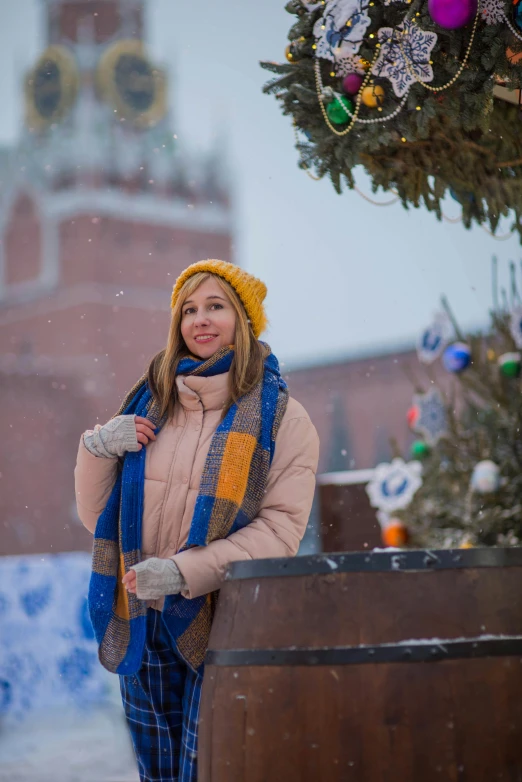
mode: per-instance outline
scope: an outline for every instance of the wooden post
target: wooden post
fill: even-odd
[[[317,478],[320,508],[322,549],[326,552],[355,551],[371,550],[382,545],[380,527],[376,515],[376,510],[370,504],[366,489],[366,485],[373,475],[373,470],[369,469],[322,474]]]

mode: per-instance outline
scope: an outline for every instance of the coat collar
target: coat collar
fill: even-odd
[[[228,398],[229,390],[228,386],[229,372],[207,377],[192,375],[185,376],[181,375],[176,378],[176,382],[180,401],[183,407],[188,410],[222,410]]]

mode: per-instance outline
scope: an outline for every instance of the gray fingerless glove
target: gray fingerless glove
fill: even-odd
[[[126,451],[139,451],[140,449],[136,434],[135,415],[119,415],[102,425],[96,425],[94,429],[86,431],[83,436],[83,442],[90,453],[97,457],[106,458],[123,457]]]
[[[173,560],[153,557],[131,567],[136,573],[136,593],[138,598],[142,600],[154,600],[162,597],[166,595],[177,594],[188,588],[184,578],[179,569]]]

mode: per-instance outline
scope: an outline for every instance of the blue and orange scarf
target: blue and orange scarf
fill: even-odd
[[[194,546],[206,546],[215,540],[224,538],[253,521],[262,501],[279,428],[288,400],[287,386],[280,373],[278,362],[268,346],[263,343],[266,356],[263,380],[229,409],[213,436],[201,480],[188,540],[184,549]],[[123,575],[134,565],[141,561],[141,531],[143,507],[146,447],[137,452],[127,452],[107,504],[98,520],[94,537],[93,562],[89,591],[89,610],[99,648],[99,660],[109,671],[124,675],[134,674],[141,666],[146,634],[146,603],[127,591],[121,583]],[[179,594],[166,596],[163,612],[164,620],[177,652],[193,670],[202,672],[217,596],[218,592],[188,600]],[[145,417],[154,422],[157,434],[166,420],[159,420],[159,408],[152,395],[145,375],[130,390],[116,415],[131,414]],[[188,357],[180,361],[177,374],[211,376],[229,371],[234,354],[232,347],[224,347],[204,362]]]

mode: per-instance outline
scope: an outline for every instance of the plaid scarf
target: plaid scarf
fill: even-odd
[[[280,374],[278,362],[266,344],[262,343],[266,354],[263,380],[229,409],[213,436],[203,472],[187,543],[182,550],[194,546],[205,546],[215,540],[224,538],[253,521],[262,501],[279,428],[288,400],[287,386]],[[129,568],[141,561],[141,532],[143,505],[146,447],[137,452],[127,452],[106,506],[98,520],[94,537],[92,572],[89,589],[89,610],[99,648],[100,661],[109,671],[124,675],[134,674],[141,666],[146,631],[146,603],[127,591],[121,582]],[[202,672],[218,591],[188,600],[179,594],[166,596],[163,617],[175,649],[194,671]],[[130,390],[116,415],[131,414],[146,417],[154,423],[157,434],[166,420],[159,420],[159,409],[149,389],[146,374]],[[224,347],[204,362],[189,357],[180,361],[177,374],[211,376],[229,371],[234,353],[232,347]]]

